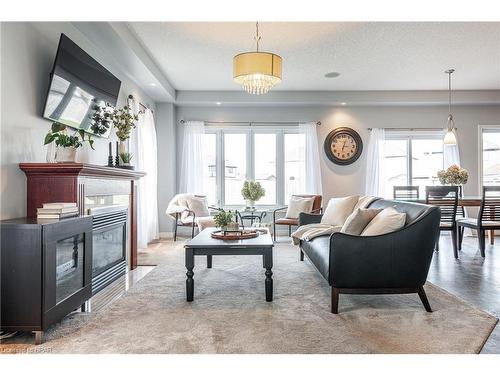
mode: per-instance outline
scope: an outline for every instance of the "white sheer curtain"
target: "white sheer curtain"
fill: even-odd
[[[138,247],[143,248],[147,247],[148,243],[159,238],[157,195],[157,144],[155,124],[153,113],[150,109],[146,109],[144,113],[139,115],[139,120],[136,128],[131,137],[131,151],[135,160],[136,169],[140,171],[146,172],[146,176],[138,180],[137,185],[137,223]]]
[[[385,170],[383,160],[383,150],[385,138],[385,130],[380,128],[373,128],[371,131],[367,150],[366,161],[367,159],[366,168],[366,175],[365,194],[370,196],[385,197]]]
[[[454,164],[460,166],[460,156],[458,142],[458,136],[455,129],[452,131],[455,133],[455,137],[457,140],[457,144],[455,145],[449,145],[443,144],[443,148],[444,168],[446,169],[447,168]]]
[[[299,123],[299,132],[305,135],[305,188],[307,190],[303,193],[310,194],[317,194],[322,195],[322,188],[321,173],[319,152],[317,134],[317,126],[315,122]]]
[[[204,136],[204,122],[198,121],[186,121],[183,126],[183,132],[184,136],[183,140],[181,156],[180,173],[179,192],[182,193],[204,194],[203,177],[203,158]]]

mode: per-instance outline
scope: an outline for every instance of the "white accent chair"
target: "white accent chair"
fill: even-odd
[[[184,227],[191,227],[191,238],[194,238],[195,228],[197,226],[200,231],[207,227],[214,226],[214,223],[212,214],[214,210],[217,211],[221,209],[208,206],[205,195],[187,194],[177,194],[170,202],[165,213],[175,221],[174,234],[174,241],[177,241],[177,231],[179,226]]]

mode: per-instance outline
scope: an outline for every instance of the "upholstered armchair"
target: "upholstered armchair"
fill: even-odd
[[[207,227],[214,226],[214,222],[212,216],[212,212],[220,210],[219,208],[208,206],[206,196],[202,195],[186,194],[177,194],[170,202],[166,211],[166,214],[175,220],[174,233],[174,242],[177,238],[177,230],[179,226],[184,227],[191,227],[191,238],[195,237],[194,236],[196,226],[200,231]]]
[[[281,212],[288,211],[289,205],[282,207],[278,208],[273,211],[273,227],[274,239],[276,242],[276,225],[284,225],[288,226],[288,231],[290,237],[291,234],[291,227],[299,225],[298,215],[285,215],[285,217],[277,218],[277,215]],[[314,214],[320,214],[322,210],[321,204],[322,204],[322,195],[303,195],[292,195],[291,201],[298,198],[312,198],[313,200],[312,207],[310,211],[305,213]]]

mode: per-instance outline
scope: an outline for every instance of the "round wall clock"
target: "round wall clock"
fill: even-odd
[[[324,144],[324,149],[327,156],[333,163],[340,165],[349,165],[356,161],[362,153],[363,145],[362,139],[356,131],[347,127],[339,127],[330,132],[326,138]]]

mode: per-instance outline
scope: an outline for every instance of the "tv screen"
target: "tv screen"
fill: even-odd
[[[65,35],[61,33],[58,49],[51,76],[51,80],[47,97],[43,116],[48,119],[75,128],[82,129],[89,133],[101,136],[108,137],[111,129],[110,122],[103,121],[105,112],[111,113],[116,105],[121,83],[118,79]],[[106,123],[107,127],[102,125]]]

